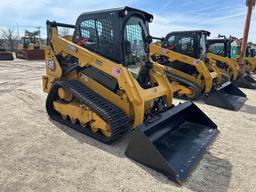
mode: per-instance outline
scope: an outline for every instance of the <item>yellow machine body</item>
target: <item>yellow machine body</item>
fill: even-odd
[[[217,39],[211,39],[207,40],[208,50],[208,52],[207,57],[213,59],[217,62],[217,65],[219,68],[221,70],[229,76],[230,76],[230,80],[234,83],[235,86],[243,88],[256,89],[256,82],[252,76],[250,75],[255,69],[254,64],[253,58],[250,58],[251,54],[253,55],[254,51],[249,49],[251,48],[249,47],[248,46],[246,56],[250,57],[245,57],[243,64],[240,64],[240,57],[238,53],[239,52],[239,48],[238,43],[236,38],[231,36],[227,39],[225,35],[219,35]]]
[[[245,61],[247,62],[249,70],[248,68],[249,73],[250,72],[254,73],[255,75],[256,71],[256,58],[252,57],[245,57]]]
[[[231,58],[225,57],[215,54],[211,53],[207,53],[207,58],[214,60],[218,62],[222,62],[226,64],[228,66],[227,69],[225,69],[219,68],[219,70],[223,72],[224,73],[225,73],[230,76],[230,79],[234,81],[238,78],[240,68],[238,62],[235,60]]]
[[[66,78],[69,79],[78,79],[82,82],[88,87],[92,89],[99,94],[105,98],[112,101],[114,104],[124,110],[129,116],[134,118],[133,128],[134,128],[143,123],[144,119],[144,111],[148,109],[151,101],[155,99],[163,96],[166,98],[166,102],[168,106],[172,106],[172,90],[170,84],[168,80],[164,74],[164,67],[159,64],[155,63],[151,73],[152,78],[158,83],[158,86],[149,89],[145,89],[141,88],[137,81],[133,78],[131,73],[128,68],[122,66],[122,65],[109,60],[78,45],[58,35],[57,29],[53,27],[52,32],[52,42],[55,46],[55,52],[60,53],[64,55],[72,55],[79,58],[79,64],[81,67],[92,66],[107,73],[108,75],[113,76],[113,70],[117,69],[120,70],[120,75],[116,75],[114,76],[117,80],[124,93],[115,94],[104,87],[92,79],[80,73],[75,73]],[[47,46],[45,49],[46,57],[46,63],[54,62],[54,68],[52,69],[47,68],[47,76],[43,76],[43,87],[45,92],[49,92],[51,87],[54,82],[61,78],[62,71],[59,63],[56,59],[54,55],[54,51],[51,47]],[[76,52],[72,51],[67,47],[73,46],[78,51]],[[97,65],[100,61],[101,65]]]
[[[152,15],[136,9],[126,7],[117,9],[85,13],[79,16],[76,25],[71,25],[47,21],[47,45],[45,49],[46,73],[42,78],[43,82],[43,89],[48,95],[46,101],[46,110],[51,119],[81,132],[103,143],[111,144],[120,138],[129,130],[133,130],[132,137],[125,152],[128,157],[140,163],[163,173],[169,178],[181,185],[202,157],[206,149],[214,140],[218,133],[217,126],[192,102],[186,102],[177,106],[173,105],[173,88],[165,74],[165,67],[155,62],[150,61],[148,43],[144,37],[148,35],[148,23],[154,19]],[[61,36],[58,32],[58,27],[63,27],[75,29],[74,36]],[[119,47],[112,55],[107,55],[109,49]],[[121,58],[119,62],[111,57]],[[121,30],[124,36],[120,39]],[[115,42],[115,46],[111,43]]]
[[[178,31],[169,33],[164,39],[158,38],[162,40],[160,45],[159,43],[150,45],[150,52],[152,60],[160,63],[165,67],[165,71],[171,83],[176,97],[193,100],[201,98],[204,98],[207,104],[234,110],[238,110],[244,103],[247,99],[245,94],[241,90],[231,83],[229,75],[232,73],[236,79],[237,78],[238,72],[238,67],[234,61],[223,58],[207,53],[207,36],[209,36],[210,32],[202,30],[195,31]],[[230,71],[222,70],[217,64],[217,59],[228,62]]]
[[[193,58],[189,56],[172,51],[164,48],[158,45],[152,44],[150,46],[150,52],[152,57],[156,57],[163,56],[167,57],[169,62],[179,61],[185,64],[195,67],[198,74],[193,74],[191,75],[176,69],[169,66],[165,66],[166,73],[167,72],[172,73],[176,75],[194,83],[200,87],[202,91],[202,95],[204,93],[209,93],[213,87],[213,83],[214,81],[221,85],[222,81],[222,78],[221,73],[216,64],[213,60],[210,60],[208,64],[204,63],[202,60]],[[183,90],[187,90],[188,88],[174,81],[171,82],[174,92],[176,91],[178,95],[181,91],[181,93],[184,94]],[[190,92],[186,92],[187,95],[188,94]]]

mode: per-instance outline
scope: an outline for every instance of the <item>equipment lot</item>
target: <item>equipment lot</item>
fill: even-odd
[[[221,133],[210,149],[186,183],[181,187],[177,186],[161,174],[126,158],[124,152],[129,141],[130,133],[118,142],[109,146],[98,142],[69,128],[49,120],[48,116],[45,110],[45,103],[46,95],[42,90],[41,76],[45,73],[45,66],[44,61],[32,61],[17,60],[13,61],[0,61],[0,127],[1,131],[0,140],[0,191],[73,191],[178,191],[186,192],[190,191],[203,192],[247,191],[251,192],[256,191],[256,147],[255,143],[256,135],[256,90],[243,89],[249,99],[242,108],[237,112],[227,110],[207,105],[202,102],[196,102],[201,109],[217,124]]]

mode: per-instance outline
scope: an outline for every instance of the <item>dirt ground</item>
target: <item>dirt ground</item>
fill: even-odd
[[[243,89],[249,99],[239,112],[230,111],[206,105],[201,102],[197,102],[198,106],[216,123],[221,132],[216,141],[187,181],[181,188],[159,173],[132,161],[125,157],[124,153],[131,134],[127,134],[122,140],[110,146],[102,144],[76,131],[49,120],[45,107],[46,94],[42,92],[41,77],[44,72],[44,62],[16,60],[14,61],[0,61],[0,187],[0,191],[7,192],[17,191],[21,192],[40,191],[68,191],[121,191],[125,192],[132,191],[141,192],[139,191],[205,192],[256,192],[256,186],[256,101],[256,91]]]

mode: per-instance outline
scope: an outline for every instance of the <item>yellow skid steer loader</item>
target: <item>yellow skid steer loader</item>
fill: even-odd
[[[218,39],[208,39],[207,42],[208,51],[207,52],[207,58],[214,60],[215,60],[218,67],[223,73],[225,73],[230,76],[230,80],[233,81],[237,80],[237,79],[239,75],[239,69],[240,69],[239,65],[237,61],[231,58],[231,45],[233,41],[232,39],[227,39],[226,36],[222,35],[220,35],[219,34]]]
[[[172,85],[176,97],[193,100],[197,99],[200,97],[205,96],[205,101],[207,104],[237,111],[247,100],[246,95],[229,81],[229,76],[221,71],[216,64],[216,62],[206,57],[207,46],[207,37],[211,34],[207,31],[199,30],[197,31],[188,31],[172,32],[162,39],[161,45],[153,44],[150,45],[150,50],[151,58],[165,67],[165,71]]]
[[[248,46],[246,51],[246,55],[245,60],[247,61],[250,68],[250,72],[256,74],[256,60],[255,55],[256,57],[255,49],[254,49],[249,46]]]
[[[149,32],[148,23],[153,20],[153,16],[143,11],[128,7],[84,13],[79,16],[75,25],[66,24],[47,21],[46,73],[43,77],[43,89],[48,95],[46,102],[46,109],[51,119],[75,129],[101,142],[110,144],[119,139],[130,129],[134,131],[125,153],[130,158],[163,173],[170,179],[180,184],[184,182],[218,134],[217,126],[192,102],[187,102],[174,107],[172,103],[173,95],[172,89],[161,65],[150,61],[149,56]],[[58,27],[71,28],[75,30],[73,36],[67,36],[63,37],[58,34]]]
[[[44,46],[42,42],[42,40],[39,36],[40,31],[32,32],[25,31],[25,36],[21,38],[21,40],[15,53],[16,54],[16,58],[28,60],[43,60],[45,57]]]
[[[244,72],[240,67],[239,62],[239,58],[231,58],[231,44],[237,39],[233,37],[227,38],[223,35],[219,35],[219,39],[211,39],[207,40],[208,48],[208,50],[207,57],[212,59],[216,61],[218,67],[223,69],[227,71],[231,74],[232,80],[235,85],[242,88],[255,89],[256,89],[256,82],[252,76],[251,77],[251,72],[252,70],[249,64],[249,63],[245,64],[246,66]],[[233,55],[238,55],[238,53],[233,53]],[[248,61],[248,57],[244,59],[248,62]]]

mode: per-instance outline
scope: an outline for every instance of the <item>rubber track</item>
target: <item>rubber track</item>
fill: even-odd
[[[167,77],[171,78],[171,79],[176,81],[186,86],[192,87],[195,92],[195,96],[190,98],[191,97],[181,96],[180,96],[177,94],[173,95],[177,98],[183,99],[187,100],[186,99],[194,100],[198,99],[201,95],[202,93],[201,88],[194,83],[187,80],[183,78],[166,71],[166,73]]]
[[[46,106],[47,112],[52,119],[62,124],[64,124],[79,131],[80,131],[89,136],[104,143],[109,144],[117,140],[125,134],[127,130],[131,128],[131,124],[128,117],[121,109],[114,105],[104,98],[90,89],[80,82],[76,80],[65,80],[61,81],[58,81],[54,83],[50,92],[48,95],[46,102]],[[111,137],[105,137],[99,130],[96,134],[89,128],[82,127],[79,123],[75,124],[71,123],[70,119],[64,120],[58,112],[54,110],[53,106],[53,102],[58,99],[58,94],[57,92],[60,87],[71,93],[74,97],[86,106],[87,106],[98,115],[103,119],[110,125],[112,133]]]

